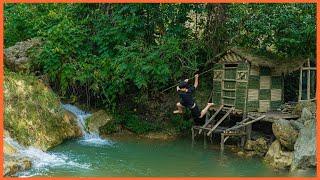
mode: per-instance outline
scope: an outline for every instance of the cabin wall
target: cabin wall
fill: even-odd
[[[281,74],[277,74],[274,70],[267,67],[257,66],[250,64],[246,58],[231,51],[227,51],[214,66],[213,75],[213,89],[212,102],[218,105],[227,105],[235,107],[236,111],[247,112],[265,112],[269,110],[275,110],[279,108],[283,102],[283,77]]]
[[[265,67],[261,67],[251,66],[250,70],[250,74],[248,86],[248,96],[247,111],[249,112],[256,111],[261,112],[265,112],[269,110],[275,110],[279,108],[283,101],[283,92],[282,94],[283,88],[283,78],[281,75],[274,72],[269,68]]]

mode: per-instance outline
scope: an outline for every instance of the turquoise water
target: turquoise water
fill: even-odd
[[[261,159],[251,158],[242,158],[228,151],[221,153],[219,147],[213,145],[209,145],[205,147],[201,141],[197,142],[192,146],[190,138],[185,138],[169,141],[153,140],[135,137],[122,137],[102,141],[86,141],[85,139],[71,140],[60,145],[48,152],[48,157],[44,157],[41,161],[45,161],[46,163],[39,164],[29,171],[21,173],[19,176],[23,176],[27,177],[32,176],[69,177],[73,176],[80,177],[95,177],[118,176],[216,176],[232,176],[234,177],[245,176],[314,176],[314,170],[301,172],[298,174],[291,174],[286,171],[274,171],[262,162]]]

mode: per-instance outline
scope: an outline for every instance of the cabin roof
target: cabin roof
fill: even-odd
[[[237,47],[232,47],[216,56],[215,59],[218,59],[229,53],[233,53],[239,56],[244,60],[248,62],[252,65],[255,66],[264,67],[268,67],[274,69],[275,72],[280,73],[284,73],[286,74],[297,70],[309,59],[299,58],[293,58],[288,60],[284,59],[272,59],[264,56],[258,55],[251,50],[245,48]],[[218,63],[222,61],[224,60],[218,60]]]

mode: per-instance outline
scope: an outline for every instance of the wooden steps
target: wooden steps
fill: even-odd
[[[241,146],[244,146],[245,138],[250,138],[250,135],[247,134],[251,132],[248,129],[252,124],[261,120],[265,118],[267,116],[265,115],[256,116],[248,115],[247,118],[246,118],[239,122],[235,125],[231,127],[224,127],[220,126],[223,121],[228,117],[235,111],[235,107],[227,107],[223,105],[222,104],[208,120],[208,115],[205,124],[201,126],[193,126],[192,129],[192,140],[194,141],[195,135],[203,133],[205,139],[207,135],[208,136],[212,138],[212,134],[220,134],[221,136],[221,150],[225,149],[224,148],[224,144],[230,137],[235,136],[240,137],[241,139]],[[224,113],[222,117],[220,119],[216,119],[217,115],[223,112]],[[196,134],[195,131],[199,131]]]
[[[198,130],[198,133],[196,134],[200,134],[204,132],[204,130],[207,136],[211,136],[213,132],[214,133],[222,133],[227,129],[219,126],[230,114],[233,110],[234,112],[234,107],[228,108],[230,107],[226,107],[223,105],[221,105],[217,111],[209,118],[211,119],[207,119],[205,124],[202,126],[193,126],[192,129],[192,138],[193,140],[196,135],[193,131]],[[219,113],[223,112],[222,111],[226,112],[223,116],[223,117],[219,119],[215,119]]]

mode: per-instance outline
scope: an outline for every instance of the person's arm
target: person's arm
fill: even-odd
[[[196,89],[199,83],[199,74],[196,74],[195,77],[194,86]]]

